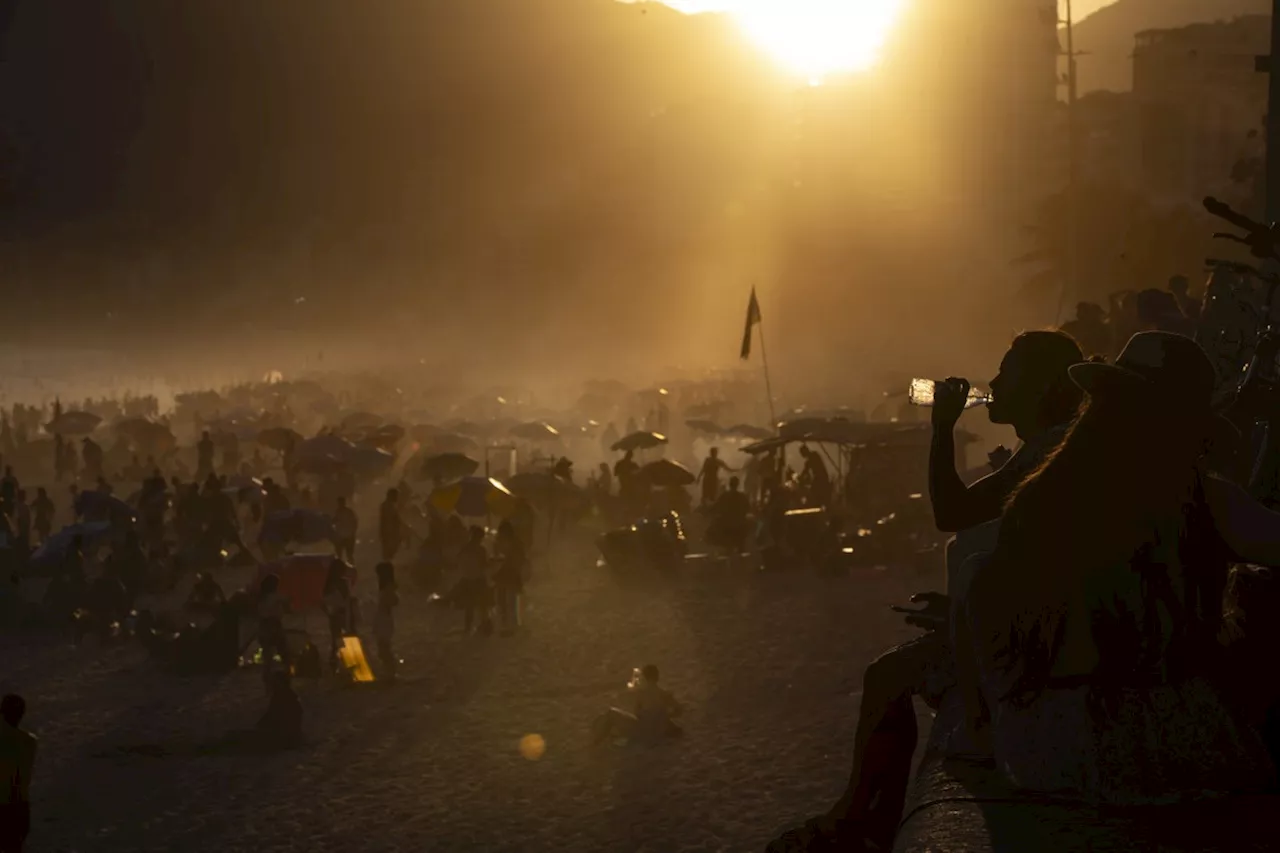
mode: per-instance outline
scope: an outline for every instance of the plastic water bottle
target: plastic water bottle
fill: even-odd
[[[908,395],[910,404],[925,407],[930,407],[934,404],[937,381],[928,379],[915,378],[911,382]],[[965,404],[966,409],[988,404],[992,399],[992,394],[971,386]]]

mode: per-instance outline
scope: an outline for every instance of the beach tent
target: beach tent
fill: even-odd
[[[294,555],[260,566],[257,573],[255,589],[268,574],[276,574],[280,579],[279,593],[289,601],[291,612],[298,613],[323,608],[324,588],[330,566],[336,557],[324,554],[308,554],[304,555]],[[345,573],[350,585],[354,587],[357,577],[357,571],[353,566],[347,565]]]

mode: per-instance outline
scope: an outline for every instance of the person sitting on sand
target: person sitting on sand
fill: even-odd
[[[258,638],[264,668],[270,672],[274,654],[278,654],[286,671],[290,663],[288,646],[283,625],[283,617],[288,610],[288,601],[279,591],[280,577],[273,573],[265,576],[260,584],[258,606],[259,619]]]
[[[99,577],[95,579],[90,587],[86,602],[86,612],[78,615],[76,626],[76,643],[80,641],[86,633],[96,633],[103,642],[111,639],[113,633],[126,618],[130,610],[130,603],[128,591],[120,579],[114,566],[108,563]]]
[[[660,673],[657,666],[649,664],[634,673],[628,687],[633,699],[633,713],[614,706],[593,722],[593,742],[597,745],[611,740],[632,742],[645,741],[650,742],[683,735],[683,730],[673,720],[681,714],[683,709],[670,692],[659,686]]]
[[[216,613],[217,609],[227,600],[221,587],[209,572],[201,572],[196,575],[194,584],[185,604],[187,610],[200,613]]]

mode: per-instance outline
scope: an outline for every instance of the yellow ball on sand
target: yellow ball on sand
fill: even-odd
[[[533,761],[537,761],[544,755],[546,748],[546,743],[543,737],[537,734],[528,734],[520,739],[519,746],[519,750],[521,755],[528,760]]]

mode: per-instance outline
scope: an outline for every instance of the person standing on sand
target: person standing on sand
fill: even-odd
[[[19,695],[9,694],[0,699],[0,853],[21,853],[30,830],[30,810],[29,789],[38,743],[35,736],[19,728],[26,709],[26,702]]]
[[[393,564],[386,561],[377,565],[375,569],[378,585],[377,606],[373,625],[379,661],[385,669],[385,678],[389,681],[395,681],[398,662],[393,649],[394,627],[394,608],[399,604],[399,599]]]
[[[215,447],[209,431],[203,431],[201,439],[197,445],[197,460],[196,481],[202,481],[214,473],[214,457]]]
[[[701,483],[701,505],[708,509],[715,504],[720,494],[720,471],[733,471],[719,456],[719,448],[713,447],[709,450],[709,455],[705,460],[696,479]]]
[[[483,528],[476,526],[471,528],[469,540],[459,553],[457,563],[462,575],[455,593],[458,602],[464,609],[464,634],[469,635],[475,629],[486,636],[493,628],[488,614],[493,603],[487,577],[489,557],[483,543],[485,532]]]
[[[385,499],[380,508],[380,523],[379,530],[383,561],[391,562],[400,549],[403,536],[403,521],[401,515],[399,503],[399,493],[397,489],[389,489]]]
[[[346,497],[340,496],[336,500],[336,508],[333,515],[333,524],[335,536],[335,549],[336,555],[339,559],[354,563],[354,553],[357,537],[358,519],[353,509],[348,505]]]
[[[53,519],[55,508],[45,489],[41,486],[37,491],[36,498],[31,507],[33,515],[33,528],[37,535],[39,544],[46,542],[51,535]]]
[[[495,576],[495,592],[497,599],[502,636],[512,636],[518,628],[520,602],[528,560],[524,546],[510,521],[503,521],[499,527],[494,549],[502,562]]]

